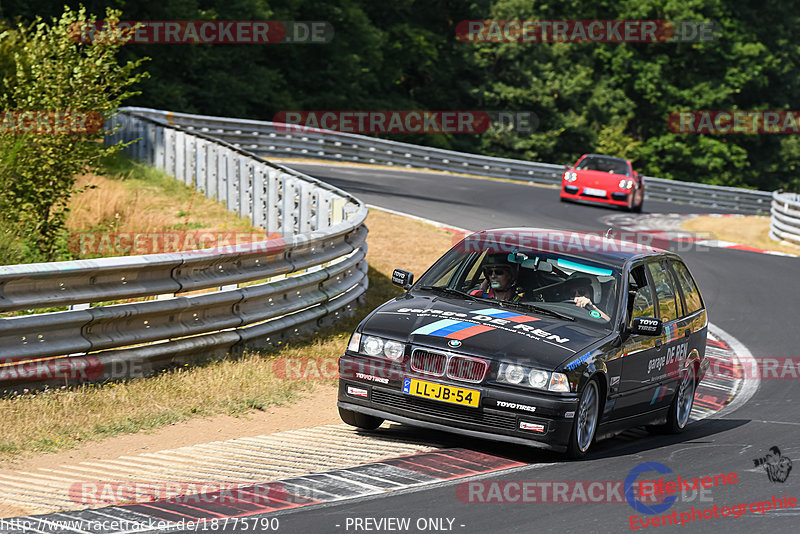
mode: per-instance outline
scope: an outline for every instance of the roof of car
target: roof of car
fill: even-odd
[[[579,259],[583,259],[620,268],[627,261],[635,257],[665,254],[669,252],[655,247],[605,237],[601,234],[568,231],[542,228],[513,227],[492,229],[477,232],[465,237],[462,245],[467,252],[490,249],[495,252],[513,252],[517,249],[528,249],[554,253],[559,253]]]
[[[580,157],[582,158],[585,157],[595,157],[611,159],[618,160],[625,162],[629,162],[629,159],[614,156],[599,154],[585,154]]]

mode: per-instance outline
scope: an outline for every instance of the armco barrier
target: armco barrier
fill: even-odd
[[[120,114],[111,123],[119,128],[106,142],[142,140],[125,148],[131,156],[154,165],[217,200],[271,234],[271,240],[198,251],[7,266],[0,266],[0,312],[70,306],[66,311],[0,318],[0,389],[10,390],[29,385],[51,385],[143,375],[159,367],[225,353],[244,345],[269,345],[325,326],[350,312],[367,287],[365,205],[348,193],[292,170],[263,161],[237,146],[149,118]],[[131,299],[137,301],[111,305],[105,303]],[[184,295],[195,290],[212,290],[201,294]]]
[[[130,114],[160,119],[184,127],[189,131],[200,132],[243,148],[264,158],[304,158],[406,166],[504,178],[549,184],[559,184],[565,167],[558,165],[484,156],[407,144],[368,136],[322,130],[291,133],[284,124],[277,128],[273,122],[184,114],[145,108],[125,108]],[[680,202],[753,214],[768,212],[772,195],[768,192],[669,180],[644,176],[646,198]]]
[[[800,194],[792,193],[784,193],[774,192],[771,207],[770,237],[774,240],[779,241],[784,240],[796,245],[800,245]]]

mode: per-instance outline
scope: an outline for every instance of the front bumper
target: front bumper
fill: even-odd
[[[340,358],[340,372],[338,406],[348,410],[406,424],[467,435],[473,437],[515,443],[562,452],[566,449],[578,403],[577,395],[563,396],[535,392],[521,392],[498,387],[485,383],[477,384],[420,376],[410,372],[389,373],[380,381],[375,381],[375,377],[369,378],[358,377],[355,373],[343,373],[342,370],[360,368],[368,363],[366,358],[346,354]],[[480,407],[474,408],[418,397],[403,393],[403,377],[408,377],[481,391]],[[360,390],[358,395],[348,393],[348,387]],[[526,408],[514,408],[521,405]]]
[[[627,207],[628,203],[628,197],[634,193],[633,189],[629,191],[608,191],[605,197],[582,194],[584,189],[582,186],[569,184],[562,184],[561,194],[561,198],[570,200],[596,202],[607,204]]]

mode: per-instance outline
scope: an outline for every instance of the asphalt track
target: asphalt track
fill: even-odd
[[[566,462],[561,456],[536,449],[471,439],[402,426],[395,439],[422,438],[442,444],[438,457],[383,460],[380,466],[359,466],[329,474],[312,475],[280,483],[275,498],[286,502],[287,493],[301,495],[295,487],[314,478],[321,493],[344,496],[344,500],[317,499],[312,492],[301,506],[258,516],[248,523],[220,522],[195,523],[192,529],[154,527],[148,532],[285,532],[298,533],[385,532],[623,532],[633,529],[651,532],[677,527],[644,526],[644,521],[669,515],[689,522],[679,527],[685,532],[796,532],[800,507],[762,512],[761,501],[799,497],[797,470],[782,482],[771,482],[764,469],[753,464],[774,445],[797,464],[800,417],[795,407],[798,375],[791,379],[762,379],[759,388],[747,403],[693,423],[680,436],[652,436],[639,429],[597,444],[584,462]],[[557,189],[426,172],[292,163],[295,168],[347,190],[369,204],[473,230],[511,226],[530,226],[597,232],[608,230],[600,219],[618,212],[602,207],[559,203]],[[800,259],[679,243],[670,245],[682,255],[700,284],[711,322],[739,340],[757,358],[798,357],[793,349],[798,336]],[[661,513],[653,516],[636,510],[623,498],[609,503],[588,502],[580,493],[561,493],[557,502],[540,502],[542,488],[532,494],[538,502],[521,502],[523,483],[600,483],[618,485],[645,462],[658,462],[671,471],[666,480],[703,478],[736,473],[735,483],[701,492],[689,491]],[[39,519],[32,528],[0,525],[2,532],[123,532],[118,528],[94,527],[87,521],[78,529],[45,521],[81,517],[141,520],[137,512],[152,512],[153,507],[146,504]],[[406,489],[364,494],[365,472],[370,474],[369,482],[392,484],[392,479],[425,480],[425,485],[399,484]],[[159,516],[175,522],[189,511],[196,517],[206,517],[206,509],[166,503]],[[696,213],[698,208],[647,200],[645,213]],[[718,516],[733,507],[747,506],[746,513],[738,518]],[[641,472],[641,479],[652,480],[662,475]],[[486,484],[471,494],[469,484]],[[480,502],[481,496],[507,502]],[[181,511],[173,517],[163,510]],[[242,513],[227,512],[231,518]]]
[[[783,496],[800,498],[798,468],[782,483],[771,482],[761,468],[755,468],[753,460],[764,455],[771,446],[779,446],[782,454],[797,463],[800,458],[800,412],[797,408],[798,391],[795,379],[766,379],[749,402],[732,413],[692,424],[686,432],[678,436],[645,436],[635,440],[614,439],[600,442],[585,462],[567,462],[546,452],[458,439],[453,444],[536,464],[486,478],[495,481],[594,481],[623,480],[632,469],[643,462],[660,462],[685,479],[735,472],[738,483],[719,488],[703,496],[689,492],[662,515],[748,504],[747,512],[739,518],[727,517],[695,518],[680,527],[685,532],[796,532],[800,507],[760,513],[749,504]],[[468,533],[507,532],[621,532],[631,530],[630,516],[644,517],[626,503],[494,503],[464,502],[456,495],[457,483],[444,483],[413,490],[299,510],[280,514],[280,532],[387,532],[452,531]],[[599,219],[615,211],[609,208],[560,203],[557,189],[415,171],[299,164],[291,163],[293,167],[350,192],[367,203],[473,230],[510,226],[531,226],[586,231],[605,231]],[[755,357],[797,357],[796,345],[800,336],[800,260],[717,248],[696,249],[684,243],[676,249],[685,259],[701,287],[711,321],[740,340]],[[698,207],[647,200],[643,211],[665,213],[697,213]],[[409,528],[372,530],[378,523],[362,521],[368,518],[410,518]],[[446,519],[437,530],[427,518],[453,519],[452,527]],[[633,525],[649,532],[674,527]]]

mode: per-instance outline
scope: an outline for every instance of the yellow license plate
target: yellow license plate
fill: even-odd
[[[405,377],[403,385],[403,392],[415,396],[461,405],[473,407],[479,407],[480,391],[434,383]]]

